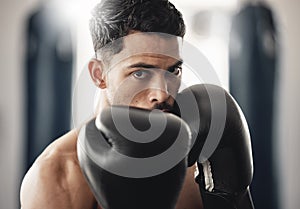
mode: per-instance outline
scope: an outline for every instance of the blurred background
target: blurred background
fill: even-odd
[[[222,86],[231,92],[238,102],[244,112],[250,128],[254,161],[254,176],[251,188],[254,203],[257,209],[300,209],[300,188],[299,181],[300,165],[299,161],[300,135],[299,129],[300,119],[300,95],[298,91],[300,79],[300,42],[299,38],[300,0],[258,0],[254,1],[236,0],[171,0],[182,13],[187,25],[186,40],[201,51],[208,59],[218,75]],[[76,80],[93,54],[93,50],[88,28],[89,11],[97,1],[93,0],[21,0],[1,0],[0,13],[0,97],[0,209],[19,209],[19,191],[23,176],[39,153],[52,141],[72,128],[72,101]],[[77,98],[74,104],[85,102]],[[194,78],[186,76],[186,81]]]

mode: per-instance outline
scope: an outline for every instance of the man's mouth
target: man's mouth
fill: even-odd
[[[163,111],[161,112],[171,113],[173,108],[170,104],[166,103],[163,103],[155,105],[153,109],[157,109]]]

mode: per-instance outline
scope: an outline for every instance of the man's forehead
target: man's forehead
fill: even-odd
[[[182,38],[166,34],[156,33],[146,33],[139,32],[128,35],[122,38],[123,48],[121,52],[113,56],[111,61],[114,63],[117,63],[125,59],[135,56],[143,54],[150,54],[163,57],[171,57],[178,60],[181,60],[180,51],[181,53]]]

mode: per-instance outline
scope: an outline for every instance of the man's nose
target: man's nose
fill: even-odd
[[[170,96],[168,90],[167,82],[163,79],[160,79],[156,81],[154,85],[153,84],[149,90],[148,98],[150,103],[158,103],[165,102],[169,97]]]

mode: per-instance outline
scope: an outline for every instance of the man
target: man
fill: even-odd
[[[90,24],[91,31],[96,57],[89,62],[88,66],[91,77],[94,82],[102,91],[98,113],[107,106],[118,104],[151,110],[158,109],[165,111],[170,111],[179,88],[180,84],[182,62],[179,55],[178,40],[157,34],[144,34],[140,32],[154,32],[170,34],[179,37],[183,37],[185,33],[185,26],[180,12],[169,2],[165,0],[104,0],[95,7]],[[77,155],[77,139],[79,130],[73,130],[49,145],[37,159],[24,178],[21,189],[21,205],[23,209],[46,208],[53,208],[92,209],[98,204],[81,171]],[[198,186],[194,180],[194,174],[195,166],[191,166],[187,171],[183,186],[176,204],[176,208],[181,209],[185,208],[194,209],[202,208],[202,203]],[[148,87],[141,89],[147,79]],[[166,79],[166,74],[170,74],[170,80]],[[154,72],[153,68],[160,69]],[[137,43],[139,47],[136,52]]]
[[[183,61],[180,55],[182,39],[185,33],[185,26],[180,12],[167,0],[104,0],[94,8],[90,25],[96,58],[90,60],[88,67],[92,80],[101,91],[101,95],[96,116],[78,130],[73,130],[55,141],[39,156],[24,178],[21,189],[21,204],[23,209],[46,208],[91,209],[95,207],[109,209],[138,208],[189,209],[201,209],[203,204],[206,209],[253,209],[249,188],[253,171],[250,139],[246,122],[236,102],[224,89],[214,85],[195,85],[177,93],[181,84],[182,66]],[[158,128],[147,135],[152,126]],[[131,122],[137,129],[132,131]],[[130,115],[130,121],[125,119]]]

